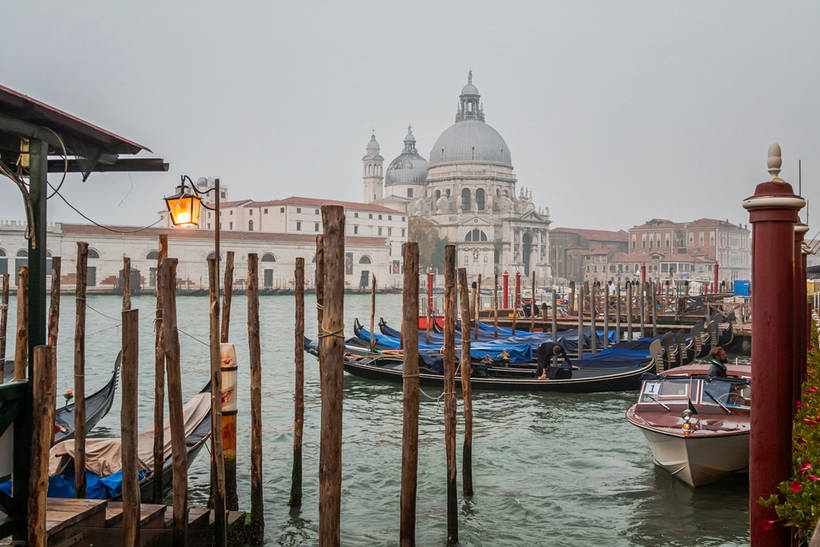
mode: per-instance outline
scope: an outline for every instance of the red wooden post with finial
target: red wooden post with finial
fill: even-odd
[[[502,277],[503,297],[502,307],[506,310],[509,306],[509,272],[505,270]]]
[[[801,400],[801,388],[803,380],[803,370],[805,370],[806,349],[808,342],[805,336],[807,316],[805,312],[804,304],[806,297],[804,292],[806,288],[806,271],[803,265],[803,243],[805,234],[808,230],[808,226],[799,221],[794,227],[794,293],[793,298],[794,304],[793,308],[795,333],[794,340],[794,365],[792,371],[792,405]]]
[[[743,201],[743,207],[750,211],[750,221],[753,225],[752,274],[754,289],[752,296],[752,355],[752,375],[757,389],[752,401],[749,473],[750,534],[751,544],[757,546],[789,546],[789,532],[780,522],[773,508],[761,506],[757,500],[777,492],[777,484],[791,474],[792,414],[792,372],[794,345],[793,313],[794,273],[794,225],[798,220],[797,211],[805,205],[805,199],[795,195],[791,186],[777,176],[782,162],[779,144],[774,144],[769,148],[768,169],[773,179],[757,185],[754,195]]]

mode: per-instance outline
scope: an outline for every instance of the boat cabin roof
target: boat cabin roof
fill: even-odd
[[[660,374],[661,377],[672,376],[703,375],[707,375],[712,363],[695,363],[670,369]],[[727,376],[732,377],[751,379],[751,366],[749,365],[727,363]]]

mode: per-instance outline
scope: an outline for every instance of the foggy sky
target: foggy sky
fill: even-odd
[[[820,2],[604,2],[294,2],[28,2],[15,5],[13,24],[4,25],[0,53],[0,83],[143,144],[172,165],[169,174],[95,174],[85,183],[71,176],[63,194],[91,217],[106,224],[151,224],[181,175],[220,177],[231,198],[276,199],[294,195],[361,201],[361,156],[374,128],[387,164],[400,152],[408,123],[412,123],[419,151],[426,159],[438,135],[454,121],[458,94],[472,68],[488,121],[508,143],[519,184],[531,189],[537,206],[549,206],[554,226],[625,229],[656,216],[680,221],[706,216],[746,223],[749,217],[740,204],[766,176],[767,145],[779,141],[785,154],[782,176],[797,188],[797,158],[803,160],[803,190],[811,204],[820,204],[820,128]],[[0,218],[24,219],[22,202],[10,181],[0,184]],[[55,199],[49,201],[50,221],[85,222]]]

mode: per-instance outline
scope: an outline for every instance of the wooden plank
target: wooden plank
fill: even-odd
[[[403,408],[401,485],[400,496],[400,545],[407,547],[415,545],[416,504],[418,465],[418,431],[420,388],[418,353],[418,269],[419,251],[417,242],[406,242],[403,248],[404,278],[403,282],[402,337],[405,341],[403,356]]]
[[[455,381],[455,324],[457,305],[455,260],[455,245],[446,245],[445,250],[445,285],[444,334],[444,383],[443,387],[447,489],[447,544],[458,544],[457,472],[456,465],[456,404]]]
[[[61,498],[47,498],[46,521],[46,527],[49,536],[53,536],[66,529],[80,522],[93,519],[98,514],[104,514],[107,502],[106,500],[96,500]]]
[[[139,322],[139,310],[130,310],[130,301],[127,309],[122,312],[122,366],[121,370],[122,386],[121,404],[122,474],[122,497],[124,505],[123,530],[123,546],[130,547],[140,546],[140,496],[137,455],[138,416],[139,364],[138,330]],[[129,267],[125,270],[130,275]]]
[[[34,348],[34,362],[32,384],[32,406],[37,410],[32,417],[33,425],[31,457],[30,455],[29,496],[27,500],[26,537],[27,545],[35,547],[45,547],[47,543],[46,513],[47,509],[48,473],[48,456],[53,436],[54,418],[56,403],[56,372],[54,360],[55,349],[46,345],[41,345]]]
[[[154,423],[153,456],[154,464],[153,468],[154,480],[152,499],[153,503],[162,503],[163,493],[164,435],[165,365],[164,352],[162,340],[162,330],[163,289],[160,271],[161,261],[168,257],[168,236],[164,234],[159,236],[159,245],[157,263],[155,274],[155,283],[157,291],[155,321],[155,373],[154,396]]]
[[[188,523],[187,488],[187,457],[182,409],[182,396],[180,362],[180,348],[177,327],[176,304],[175,294],[177,258],[166,258],[161,261],[160,273],[163,278],[163,344],[167,371],[171,437],[173,461],[173,505],[174,527],[174,545],[181,546],[187,545]]]
[[[321,429],[319,483],[319,542],[321,546],[340,545],[340,518],[342,467],[342,440],[344,323],[344,234],[345,224],[344,209],[340,206],[322,206],[322,218],[324,229],[324,258],[325,274],[324,284],[325,310],[320,337],[322,362],[321,379]]]
[[[85,335],[88,244],[84,242],[77,242],[78,251],[76,269],[76,307],[74,351],[74,397],[75,455],[74,459],[75,469],[75,497],[82,499],[86,497],[86,480],[85,469],[86,465],[85,450],[86,431],[85,384]]]

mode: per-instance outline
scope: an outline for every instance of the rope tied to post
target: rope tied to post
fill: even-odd
[[[324,330],[317,335],[320,339],[328,337],[332,337],[337,338],[344,339],[344,333],[343,335],[344,328],[340,326],[337,330],[329,332]]]

